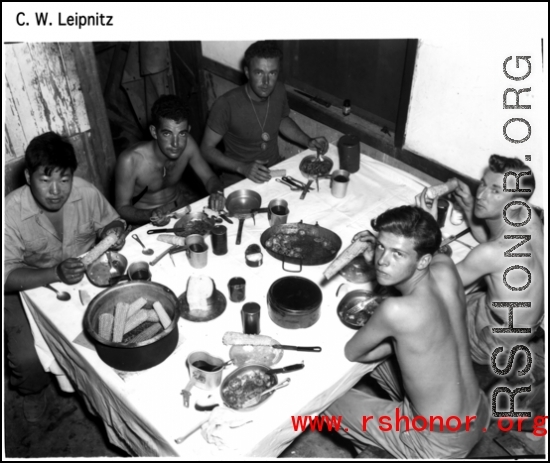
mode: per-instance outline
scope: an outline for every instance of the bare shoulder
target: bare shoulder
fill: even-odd
[[[152,154],[151,146],[151,142],[149,141],[147,142],[140,142],[131,146],[122,152],[119,156],[117,160],[117,166],[119,165],[127,167],[132,166],[137,166],[150,154]]]
[[[397,332],[408,331],[415,328],[418,322],[417,310],[419,305],[417,298],[414,296],[402,296],[400,297],[391,297],[384,300],[378,307],[375,312],[376,316],[393,331]]]

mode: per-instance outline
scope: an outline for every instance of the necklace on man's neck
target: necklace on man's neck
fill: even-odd
[[[263,125],[261,123],[257,113],[256,112],[254,105],[248,91],[248,85],[245,86],[245,91],[252,106],[254,113],[259,124],[262,132],[261,137],[263,141],[260,146],[264,152],[267,148],[267,143],[270,139],[269,133],[264,130],[266,124],[269,111],[270,100],[268,95],[268,101],[266,113]]]

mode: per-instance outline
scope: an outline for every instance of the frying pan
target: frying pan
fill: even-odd
[[[302,174],[308,181],[307,185],[299,199],[304,199],[313,181],[315,180],[317,187],[317,191],[319,191],[318,178],[327,175],[333,167],[333,162],[330,158],[326,157],[321,157],[319,158],[315,155],[308,155],[302,159],[299,167]],[[310,174],[305,171],[304,167],[311,163],[317,163],[328,166],[326,173],[324,171],[314,174]]]
[[[226,207],[232,217],[239,219],[239,227],[236,242],[237,246],[241,244],[241,239],[244,220],[253,216],[256,209],[260,209],[262,200],[260,195],[256,192],[252,190],[241,189],[233,192],[226,198]]]

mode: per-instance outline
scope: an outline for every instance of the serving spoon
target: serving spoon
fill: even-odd
[[[55,292],[56,294],[57,299],[63,301],[67,301],[71,299],[71,298],[70,294],[64,291],[59,291],[49,284],[43,286]]]
[[[143,248],[142,253],[145,255],[152,255],[154,252],[154,250],[150,248],[146,248],[146,247],[141,241],[137,234],[131,234],[132,238],[138,242],[142,247]]]

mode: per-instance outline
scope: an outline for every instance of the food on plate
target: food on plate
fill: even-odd
[[[293,258],[303,258],[317,251],[322,247],[322,251],[332,254],[335,254],[337,251],[328,240],[318,237],[309,236],[306,231],[301,229],[288,228],[281,231],[266,241],[265,247],[275,253]]]
[[[238,409],[242,408],[245,403],[251,399],[260,396],[262,392],[275,385],[275,380],[272,376],[267,374],[262,371],[248,371],[243,373],[237,378],[229,382],[227,386],[222,389],[223,398],[230,404],[232,408]]]
[[[204,310],[208,309],[208,302],[215,290],[213,279],[203,275],[198,276],[192,276],[188,279],[187,290],[187,300],[190,310]]]
[[[321,176],[325,175],[329,173],[331,169],[333,164],[331,160],[327,158],[313,158],[309,159],[305,159],[300,167],[305,174],[315,176]]]
[[[93,263],[118,241],[118,236],[114,233],[110,233],[85,255],[81,259],[82,263],[87,266]]]
[[[235,345],[231,348],[230,355],[236,365],[254,364],[258,364],[270,366],[278,362],[283,351],[279,349],[272,348],[271,346],[255,345],[257,346],[247,345]]]

